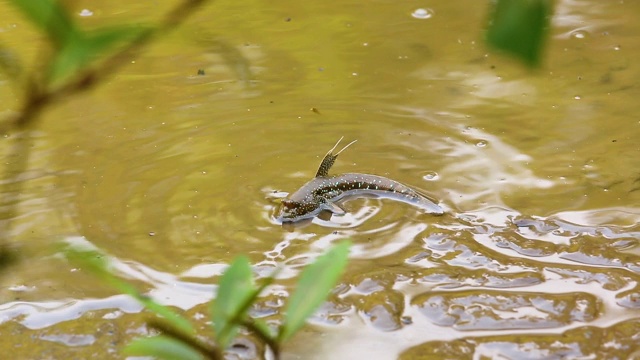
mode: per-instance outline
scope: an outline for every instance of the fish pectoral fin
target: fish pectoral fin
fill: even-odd
[[[346,211],[341,207],[335,203],[323,197],[317,197],[316,199],[321,205],[321,209],[324,210],[329,211],[334,214],[338,215],[342,215],[346,214]]]
[[[327,201],[325,203],[325,208],[333,213],[337,215],[342,215],[346,214],[346,212],[343,208],[333,202]]]

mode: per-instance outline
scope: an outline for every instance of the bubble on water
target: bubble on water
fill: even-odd
[[[425,8],[418,8],[412,12],[411,16],[417,19],[427,19],[431,18],[434,14],[433,10],[432,10],[428,8],[424,9]]]
[[[584,30],[575,30],[570,33],[570,37],[576,39],[581,39],[579,40],[585,39],[590,37],[590,33]]]
[[[84,9],[80,11],[79,16],[86,17],[92,16],[93,14],[93,12],[87,9]]]
[[[429,181],[434,181],[439,179],[439,175],[435,172],[428,172],[427,174],[423,176],[423,179]]]
[[[616,51],[617,51],[621,50],[621,46],[619,45],[615,45],[613,49]]]
[[[487,146],[488,145],[487,141],[483,140],[481,140],[476,143],[476,146],[482,148]]]
[[[29,292],[37,289],[36,288],[35,286],[18,285],[14,285],[7,288],[11,291],[18,292]]]

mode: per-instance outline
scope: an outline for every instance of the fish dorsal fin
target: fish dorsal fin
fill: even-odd
[[[324,177],[328,176],[328,172],[334,163],[339,154],[358,140],[355,140],[348,144],[335,154],[333,152],[343,138],[342,136],[331,150],[330,149],[323,159],[319,167],[315,177]]]

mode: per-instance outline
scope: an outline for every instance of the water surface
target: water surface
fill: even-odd
[[[3,181],[23,181],[18,210],[11,236],[24,259],[2,277],[0,322],[0,347],[18,358],[121,358],[120,351],[130,339],[150,333],[143,322],[149,317],[138,304],[57,257],[51,245],[60,241],[97,247],[110,254],[117,272],[163,303],[183,310],[205,335],[208,331],[206,303],[214,296],[220,274],[235,255],[247,253],[260,276],[282,265],[281,278],[252,311],[255,316],[276,322],[299,269],[345,236],[355,242],[346,274],[308,327],[286,345],[286,358],[322,359],[573,358],[630,358],[639,357],[640,311],[640,121],[638,47],[640,6],[635,2],[557,1],[552,34],[543,68],[533,72],[487,50],[481,39],[487,4],[483,2],[262,3],[264,2],[214,2],[185,25],[159,42],[98,90],[53,108],[30,133],[34,143],[26,172],[6,175]],[[409,205],[387,199],[354,199],[345,204],[349,214],[287,230],[272,221],[278,201],[312,178],[323,155],[342,136],[359,141],[340,155],[331,173],[356,172],[383,175],[438,198],[449,213],[441,217],[430,216]],[[103,5],[82,1],[72,3],[75,14],[89,8],[94,15],[77,19],[87,27],[122,21],[152,21],[165,10],[162,6],[116,2]],[[0,13],[0,41],[29,60],[38,52],[39,36],[3,2]],[[16,109],[19,94],[3,80],[0,91],[6,111]],[[8,153],[12,136],[3,139],[3,153]],[[428,5],[428,17],[411,15]],[[252,358],[257,348],[237,355]]]

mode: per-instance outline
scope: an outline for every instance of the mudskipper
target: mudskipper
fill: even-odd
[[[309,181],[294,193],[282,201],[277,217],[282,223],[294,222],[315,217],[325,211],[338,215],[342,215],[346,212],[338,204],[350,197],[371,196],[388,198],[415,205],[429,213],[436,215],[444,215],[444,210],[430,199],[407,186],[395,181],[381,176],[357,173],[347,173],[339,175],[329,175],[329,171],[340,153],[357,141],[355,140],[348,144],[335,154],[333,153],[342,139],[341,138],[323,159],[314,178]]]

